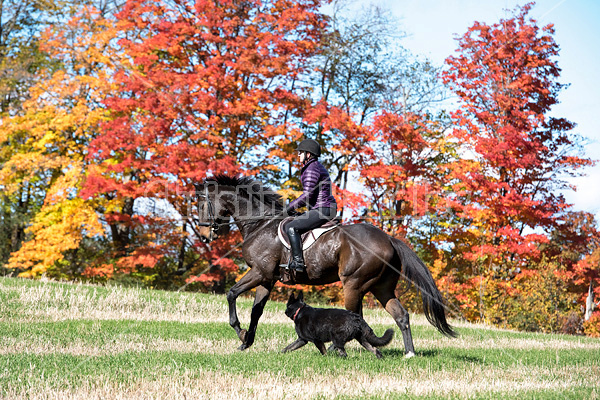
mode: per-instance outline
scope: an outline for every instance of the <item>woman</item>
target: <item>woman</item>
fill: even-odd
[[[299,144],[296,150],[299,154],[299,160],[303,165],[301,171],[301,180],[303,187],[303,194],[287,206],[286,213],[290,213],[306,204],[308,211],[295,217],[293,221],[287,224],[286,231],[289,238],[292,253],[288,268],[301,272],[305,270],[305,265],[302,250],[301,235],[322,225],[336,216],[337,206],[331,190],[331,180],[329,174],[323,165],[318,161],[321,151],[319,143],[311,139],[306,139]]]

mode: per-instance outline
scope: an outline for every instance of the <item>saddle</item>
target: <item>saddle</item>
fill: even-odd
[[[305,250],[309,248],[320,236],[326,232],[336,228],[341,225],[341,221],[336,218],[327,222],[323,225],[319,227],[309,231],[301,235],[302,245],[302,249]],[[283,245],[288,249],[290,249],[289,239],[285,231],[286,225],[294,219],[293,215],[292,217],[288,217],[282,220],[278,228],[278,236]]]
[[[341,226],[341,221],[336,218],[327,222],[320,227],[307,232],[301,235],[302,245],[302,249],[303,251],[307,249],[324,233],[334,229],[339,226]],[[287,268],[287,263],[289,259],[291,252],[284,255],[282,260],[283,264],[280,265],[280,281],[286,284],[293,284],[298,282],[298,272],[292,269]],[[288,217],[281,221],[278,228],[278,236],[283,245],[289,250],[291,246],[290,247],[289,239],[285,231],[286,225],[294,219],[293,215],[292,217]],[[306,272],[300,274],[306,276]]]

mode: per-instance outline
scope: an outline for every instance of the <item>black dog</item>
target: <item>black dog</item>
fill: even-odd
[[[326,355],[325,342],[333,342],[332,348],[337,350],[342,357],[347,356],[344,346],[348,342],[355,339],[365,348],[381,359],[382,353],[374,347],[384,346],[390,343],[394,333],[393,329],[388,329],[381,338],[376,336],[373,331],[361,316],[353,312],[340,309],[326,309],[309,307],[303,300],[303,294],[301,291],[297,298],[292,294],[288,301],[285,314],[294,321],[298,339],[283,350],[284,353],[298,349],[312,341],[322,354]]]

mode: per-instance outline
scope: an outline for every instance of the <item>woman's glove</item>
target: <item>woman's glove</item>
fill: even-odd
[[[288,206],[285,207],[284,214],[288,216],[293,216],[297,214],[296,210],[288,205]]]

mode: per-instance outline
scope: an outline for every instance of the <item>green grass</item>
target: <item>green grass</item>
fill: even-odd
[[[385,359],[379,360],[355,343],[348,345],[348,359],[333,355],[321,356],[312,343],[293,353],[283,354],[279,351],[295,339],[294,324],[283,315],[285,304],[269,302],[259,328],[255,345],[247,351],[238,352],[239,340],[229,326],[225,296],[92,286],[0,278],[0,395],[4,398],[253,398],[339,398],[343,399],[432,398],[600,398],[600,340],[581,337],[513,332],[456,322],[460,338],[455,340],[444,338],[420,316],[412,316],[412,329],[418,356],[405,360],[400,332],[389,346],[381,349]],[[365,310],[365,318],[379,335],[394,323],[382,309]],[[239,299],[241,323],[247,327],[252,299]]]

